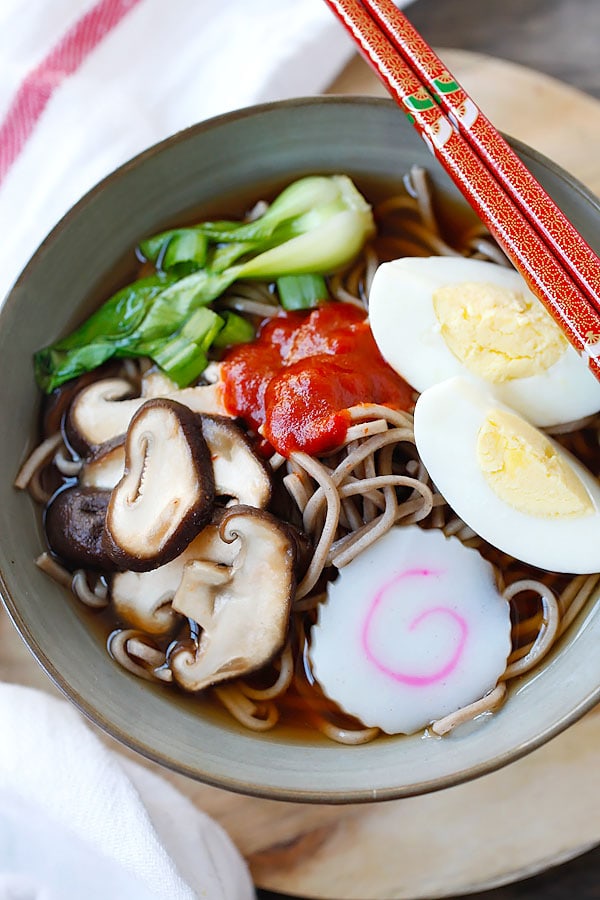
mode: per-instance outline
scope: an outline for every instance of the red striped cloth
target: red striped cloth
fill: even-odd
[[[0,126],[0,185],[31,134],[54,92],[59,89],[64,80],[75,73],[85,59],[122,19],[141,0],[101,0],[88,10],[69,28],[55,46],[51,46],[40,63],[26,74],[14,97]]]
[[[110,171],[150,145],[195,122],[257,102],[318,93],[325,88],[354,51],[350,41],[321,0],[227,0],[226,4],[209,0],[171,0],[166,6],[163,0],[27,0],[2,0],[0,7],[0,227],[0,301],[40,242],[68,208]]]

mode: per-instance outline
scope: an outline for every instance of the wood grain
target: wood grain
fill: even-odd
[[[432,795],[368,806],[309,806],[243,797],[199,784],[146,762],[222,824],[248,860],[257,886],[307,897],[369,900],[379,898],[434,898],[475,891],[516,880],[574,856],[600,841],[600,780],[597,776],[597,749],[600,744],[600,713],[595,711],[546,746],[511,766],[473,782]],[[497,126],[536,147],[570,170],[596,192],[600,192],[600,157],[589,149],[600,145],[600,103],[556,81],[515,65],[464,52],[441,51],[443,57]],[[0,610],[0,679],[58,693],[15,634],[5,613]],[[355,60],[331,88],[332,92],[382,94],[378,84],[361,60]],[[104,735],[99,735],[114,751],[140,760]]]

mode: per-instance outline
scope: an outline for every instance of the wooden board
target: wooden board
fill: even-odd
[[[475,891],[520,879],[578,854],[600,842],[600,779],[597,774],[597,755],[600,744],[600,710],[595,710],[554,741],[522,760],[474,782],[431,795],[374,805],[339,807],[295,804],[246,798],[193,782],[150,764],[205,811],[220,821],[248,860],[257,886],[305,897],[368,900],[379,898],[434,898]],[[600,194],[600,103],[551,79],[515,65],[458,51],[441,51],[444,60],[499,128],[543,151]],[[0,679],[55,691],[13,631],[4,611],[0,611]],[[384,93],[361,61],[356,59],[330,89],[339,93]],[[102,736],[116,751],[134,756]]]

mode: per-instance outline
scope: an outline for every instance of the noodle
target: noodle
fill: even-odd
[[[412,166],[409,173],[408,179],[412,190],[411,192],[417,201],[419,211],[422,223],[422,227],[435,236],[440,236],[440,231],[437,219],[434,213],[433,208],[432,196],[429,185],[429,180],[426,170],[418,166]]]
[[[283,477],[283,483],[300,511],[303,512],[309,499],[309,490],[299,472],[291,472]]]
[[[56,432],[35,448],[21,468],[14,482],[15,487],[21,489],[26,489],[30,484],[32,479],[39,471],[54,455],[56,450],[63,442],[62,433]]]
[[[272,317],[277,311],[277,301],[265,283],[237,282],[227,290],[223,297],[219,301],[219,307],[229,309],[263,318]]]
[[[266,318],[273,315],[273,306],[251,300],[246,298],[232,297],[222,302],[221,306],[243,312],[249,315],[254,315],[262,318]]]
[[[579,576],[575,578],[558,599],[559,607],[563,610],[562,617],[557,630],[557,636],[562,635],[570,626],[582,609],[598,586],[600,581],[600,575],[594,574],[587,576]]]
[[[488,239],[475,238],[467,243],[467,247],[472,251],[471,255],[475,258],[487,260],[506,267],[510,265],[509,261],[499,248]]]
[[[370,742],[380,734],[380,729],[375,727],[358,729],[354,730],[340,727],[319,716],[315,718],[315,725],[326,737],[339,743],[349,745],[358,745]]]
[[[385,508],[382,514],[352,533],[333,543],[330,549],[328,561],[338,568],[342,568],[391,528],[396,518],[397,508],[396,494],[392,486],[388,485],[383,489],[386,502]],[[387,447],[383,453],[381,462],[382,474],[391,474],[391,448]]]
[[[54,456],[53,461],[60,473],[68,477],[76,477],[81,470],[83,464],[83,460],[69,458],[65,454],[63,446]]]
[[[346,436],[346,441],[353,442],[361,438],[367,437],[387,431],[387,422],[383,419],[376,419],[365,423],[352,426],[348,428]]]
[[[108,589],[106,583],[99,579],[94,589],[90,589],[85,571],[80,569],[75,572],[72,578],[71,586],[74,593],[82,603],[91,608],[100,609],[105,607],[109,604],[108,593]]]
[[[355,421],[360,420],[364,421],[373,418],[380,417],[400,428],[405,427],[412,427],[412,416],[408,413],[377,404],[362,404],[347,409],[351,419]]]
[[[131,673],[146,680],[170,680],[171,676],[170,669],[168,679],[164,672],[161,676],[156,675],[156,670],[164,666],[166,659],[166,654],[154,646],[148,635],[138,629],[119,629],[110,635],[107,642],[107,649],[111,656],[125,669]]]
[[[396,444],[406,440],[414,443],[414,435],[412,431],[406,428],[393,428],[384,433],[367,439],[351,450],[335,469],[329,477],[330,486],[336,496],[338,487],[352,471],[368,457],[390,444]],[[309,533],[314,533],[324,499],[324,492],[320,488],[311,497],[305,509],[303,518],[305,530]],[[299,454],[292,454],[292,458],[296,458]]]
[[[357,532],[362,526],[362,520],[360,514],[356,505],[352,499],[346,498],[341,500],[341,504],[340,525],[353,532]]]
[[[417,223],[413,223],[407,230],[412,238],[414,239],[424,247],[430,251],[430,255],[461,257],[463,254],[453,249],[443,240],[427,231],[427,229]]]
[[[72,573],[62,566],[48,553],[44,551],[36,560],[36,565],[46,574],[54,580],[57,584],[70,589],[72,586],[73,577]]]
[[[240,689],[245,696],[253,700],[258,700],[262,701],[274,699],[283,694],[289,687],[292,681],[294,673],[294,663],[291,645],[288,641],[279,658],[279,671],[277,679],[269,688],[261,689],[253,688],[242,681],[239,682]]]
[[[433,723],[430,730],[436,735],[441,736],[447,734],[458,726],[474,719],[483,713],[490,712],[498,707],[505,697],[506,693],[506,685],[502,683],[484,697],[477,701],[464,707]]]
[[[373,485],[372,479],[381,477],[377,475],[374,458],[369,456],[365,461],[362,467],[362,483],[364,491],[363,496],[363,518],[364,522],[370,521],[376,513],[376,510],[382,508],[381,503],[385,504],[385,498],[382,498],[380,488],[386,484],[378,484],[374,493],[371,493],[367,487],[368,482]],[[385,479],[388,476],[380,476]]]
[[[306,454],[296,451],[291,454],[290,459],[302,468],[318,482],[319,488],[327,503],[327,511],[324,524],[308,569],[296,592],[296,597],[300,599],[307,595],[317,582],[325,565],[334,538],[338,523],[341,504],[335,483],[322,464]],[[305,520],[309,503],[304,512]]]
[[[255,703],[245,695],[235,682],[213,687],[213,691],[223,705],[234,717],[240,723],[250,730],[257,731],[264,731],[269,730],[278,722],[279,715],[276,705],[270,701],[266,701],[260,704]]]
[[[541,582],[529,579],[513,583],[505,589],[503,596],[510,602],[519,592],[532,591],[539,593],[543,608],[542,625],[535,640],[530,647],[526,655],[520,658],[514,658],[514,654],[509,657],[508,665],[500,680],[504,681],[528,671],[544,657],[553,644],[558,630],[560,612],[558,603],[553,591]]]

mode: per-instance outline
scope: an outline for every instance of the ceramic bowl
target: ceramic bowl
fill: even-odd
[[[327,97],[295,100],[247,109],[202,123],[150,149],[112,174],[78,203],[45,240],[21,276],[0,312],[0,353],[3,375],[0,385],[0,565],[2,598],[18,631],[45,671],[83,713],[121,742],[157,762],[192,777],[223,788],[276,799],[333,803],[383,800],[440,789],[494,770],[543,744],[586,712],[600,697],[600,609],[591,601],[542,666],[512,686],[509,700],[499,712],[439,740],[418,736],[380,739],[369,745],[350,747],[273,732],[266,734],[245,733],[224,717],[202,716],[193,697],[173,698],[173,692],[135,678],[112,662],[97,631],[89,626],[89,615],[33,565],[43,546],[38,513],[28,497],[12,488],[12,480],[35,438],[40,402],[32,374],[31,353],[68,329],[104,297],[140,237],[188,217],[195,207],[227,209],[236,196],[259,197],[264,186],[282,186],[301,174],[347,172],[361,185],[400,180],[414,162],[428,167],[436,187],[459,205],[462,201],[395,105],[387,100]],[[600,250],[600,207],[595,198],[570,176],[525,146],[514,141],[518,153],[590,243]]]

